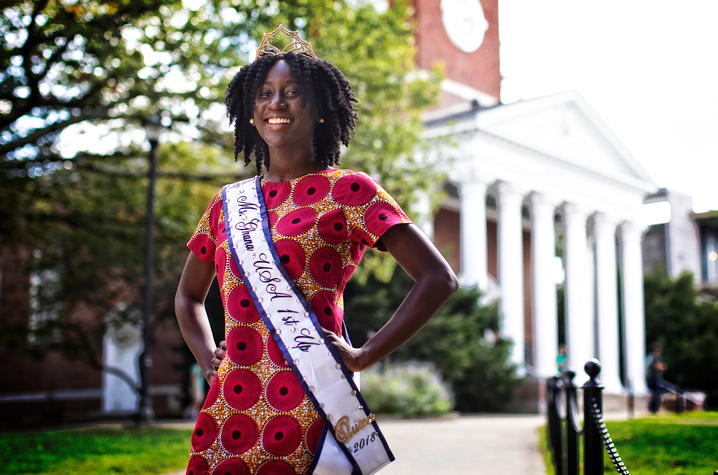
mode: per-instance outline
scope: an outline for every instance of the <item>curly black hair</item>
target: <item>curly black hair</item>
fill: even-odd
[[[265,55],[242,67],[229,84],[225,95],[225,99],[230,125],[234,123],[235,142],[234,147],[234,160],[243,152],[245,165],[255,160],[258,175],[262,173],[262,166],[268,169],[270,160],[268,147],[255,128],[248,122],[253,115],[256,94],[272,66],[279,60],[286,61],[298,83],[305,102],[310,101],[314,106],[319,117],[324,119],[323,123],[316,125],[314,132],[314,162],[329,166],[339,163],[340,144],[348,145],[352,137],[357,118],[354,105],[357,101],[352,92],[350,83],[340,71],[327,61],[289,52],[281,55]]]

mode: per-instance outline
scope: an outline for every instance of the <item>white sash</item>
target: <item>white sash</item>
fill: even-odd
[[[259,312],[291,368],[324,421],[326,434],[322,434],[321,450],[314,460],[314,472],[320,475],[335,474],[372,474],[395,459],[352,378],[352,374],[344,365],[332,345],[325,337],[316,316],[281,264],[268,227],[268,219],[260,184],[260,177],[256,177],[225,186],[223,190],[224,215],[231,254]]]

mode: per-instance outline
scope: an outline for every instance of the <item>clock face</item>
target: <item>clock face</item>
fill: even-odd
[[[482,43],[485,33],[488,28],[488,23],[485,18],[483,10],[479,0],[441,0],[442,21],[446,32],[451,41],[461,50],[468,53],[476,51]]]

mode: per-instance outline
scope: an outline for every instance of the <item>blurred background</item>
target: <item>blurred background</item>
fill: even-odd
[[[718,364],[718,201],[715,185],[718,171],[718,91],[716,6],[707,2],[603,2],[463,0],[330,1],[326,0],[258,1],[231,0],[141,1],[46,0],[5,3],[0,22],[0,353],[0,420],[5,427],[53,426],[98,420],[178,418],[195,415],[193,358],[182,341],[173,314],[174,292],[187,252],[185,245],[210,198],[222,185],[255,173],[233,159],[233,138],[224,113],[223,92],[234,73],[252,59],[262,34],[281,24],[300,31],[320,58],[330,61],[347,75],[359,100],[360,124],[341,166],[364,170],[381,182],[443,251],[464,287],[414,340],[390,358],[371,378],[406,376],[407,385],[392,388],[375,379],[377,410],[409,414],[508,410],[536,412],[542,408],[543,379],[563,367],[577,370],[589,358],[600,357],[605,388],[621,405],[628,394],[647,395],[645,357],[655,345],[661,345],[667,380],[705,395],[707,404],[716,405]],[[380,253],[371,254],[345,293],[345,314],[354,344],[360,344],[391,315],[412,282]],[[223,314],[215,286],[206,303],[218,341],[223,338]],[[399,394],[410,394],[409,401],[396,405]]]

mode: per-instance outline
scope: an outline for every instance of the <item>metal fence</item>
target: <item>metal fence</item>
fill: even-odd
[[[607,451],[609,458],[619,474],[629,474],[612,441],[603,419],[602,406],[602,387],[597,379],[601,366],[597,360],[589,360],[583,368],[590,378],[582,387],[583,393],[583,428],[580,423],[577,399],[577,387],[573,381],[575,373],[571,371],[565,371],[547,380],[546,389],[548,428],[547,432],[548,442],[556,475],[579,475],[579,437],[583,436],[583,474],[588,475],[604,474],[604,462],[603,449]]]

